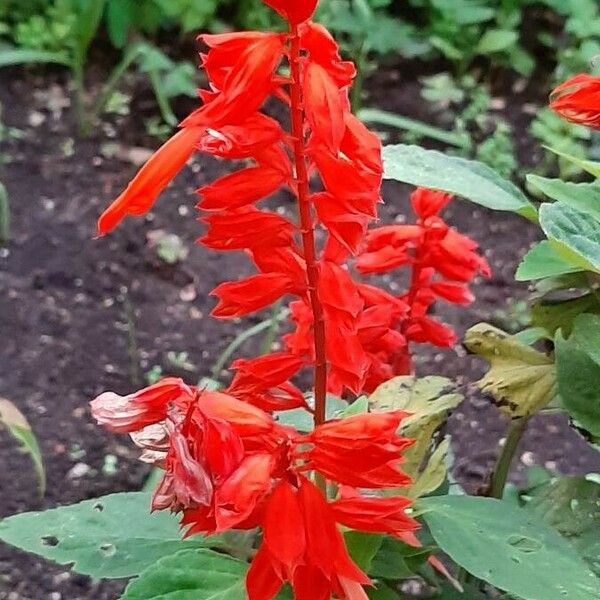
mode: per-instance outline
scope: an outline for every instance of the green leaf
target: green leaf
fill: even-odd
[[[477,52],[481,54],[490,54],[500,52],[516,44],[518,40],[518,33],[512,30],[492,29],[488,29],[481,38],[477,46]]]
[[[558,276],[564,274],[582,271],[580,267],[572,264],[565,259],[559,254],[548,240],[544,240],[531,248],[525,256],[519,266],[515,275],[516,281],[526,281]]]
[[[541,519],[548,523],[573,544],[576,549],[596,575],[600,577],[600,484],[583,476],[576,477],[561,477],[544,486],[536,492],[526,506],[530,510]]]
[[[282,424],[291,426],[302,432],[311,432],[314,428],[314,415],[303,408],[296,409],[278,412],[274,413],[278,422]],[[330,394],[327,397],[327,419],[342,418],[345,411],[349,409],[348,403],[340,398]]]
[[[384,162],[385,178],[457,194],[483,206],[497,210],[516,212],[533,220],[537,219],[534,207],[520,190],[512,183],[504,179],[485,164],[458,157],[448,156],[437,151],[425,149],[417,146],[400,144],[384,147]]]
[[[418,378],[411,376],[400,376],[386,382],[377,388],[369,398],[370,409],[374,412],[386,412],[392,410],[404,410],[413,414],[402,422],[401,427],[402,436],[416,439],[416,443],[405,451],[402,469],[414,479],[413,487],[402,489],[402,493],[414,497],[418,494],[428,493],[439,479],[442,466],[437,461],[443,457],[439,453],[423,466],[427,457],[432,451],[432,442],[435,432],[447,418],[449,412],[457,406],[463,399],[462,395],[454,392],[455,385],[448,378],[433,376]],[[446,444],[440,452],[446,452],[448,447]]]
[[[38,480],[38,484],[40,496],[44,495],[46,488],[46,478],[42,455],[36,438],[26,418],[13,403],[6,399],[0,397],[0,425],[5,425],[9,432],[21,445],[23,451],[29,454],[34,465]]]
[[[533,414],[551,402],[556,394],[556,375],[554,361],[543,353],[520,343],[514,337],[491,325],[482,322],[466,331],[464,344],[472,352],[486,359],[490,366],[490,371],[477,383],[481,390],[492,395],[502,411],[513,418],[527,416]]]
[[[593,313],[600,313],[600,303],[597,297],[592,292],[573,299],[562,301],[543,301],[535,305],[531,309],[532,321],[535,326],[542,327],[553,337],[558,329],[562,329],[564,335],[570,335],[573,325],[574,320],[582,313],[586,312]]]
[[[527,180],[547,196],[562,203],[589,214],[600,220],[600,186],[594,183],[577,183],[565,182],[559,179],[552,179],[541,177],[534,175],[528,175]]]
[[[369,400],[367,396],[361,396],[349,405],[342,411],[338,414],[338,418],[347,418],[355,415],[367,413],[369,409]]]
[[[78,0],[79,10],[77,17],[75,30],[76,42],[76,55],[75,60],[82,69],[88,49],[98,30],[101,22],[107,0]]]
[[[566,340],[562,332],[557,332],[555,341],[558,384],[560,396],[563,404],[573,418],[596,438],[600,438],[600,389],[598,385],[600,378],[600,316],[589,314],[582,314],[575,319],[572,333]]]
[[[447,469],[446,458],[450,449],[450,437],[446,437],[434,450],[428,460],[425,466],[418,474],[415,480],[409,489],[408,493],[411,498],[419,498],[437,490],[445,481],[447,473]]]
[[[554,204],[542,204],[539,213],[541,226],[557,251],[568,261],[584,269],[600,272],[600,222],[590,218],[588,214],[559,202]]]
[[[384,537],[381,545],[371,563],[368,574],[376,578],[388,580],[400,580],[409,578],[415,576],[415,571],[407,561],[409,559],[416,559],[415,564],[425,562],[432,552],[432,548],[426,547],[414,548],[396,539],[389,537]]]
[[[133,21],[134,9],[133,0],[109,0],[107,5],[106,20],[107,30],[111,41],[116,48],[123,48],[127,41],[127,36]]]
[[[545,600],[563,598],[570,600],[596,600],[600,593],[600,582],[577,554],[574,548],[554,530],[527,511],[517,508],[511,503],[489,498],[465,496],[445,496],[420,499],[418,506],[436,542],[451,558],[473,575],[524,600]]]
[[[345,531],[344,536],[348,550],[353,560],[360,568],[366,572],[370,571],[373,560],[375,556],[380,549],[385,536],[357,531]]]
[[[53,52],[23,48],[15,49],[3,49],[0,53],[0,67],[13,66],[23,64],[48,63],[59,64],[65,66],[70,67],[71,63],[68,57],[64,53]]]
[[[554,148],[547,146],[543,146],[548,150],[574,164],[595,177],[600,179],[600,163],[586,160],[572,155]]]
[[[98,578],[121,578],[136,575],[159,559],[183,549],[204,547],[216,544],[217,538],[202,539],[198,536],[182,542],[177,517],[165,511],[150,513],[151,496],[146,493],[119,493],[41,512],[22,513],[0,521],[0,540],[27,552],[33,553],[62,565],[71,564],[76,572]]]
[[[239,600],[246,597],[245,586],[245,575],[248,567],[246,563],[209,550],[196,549],[180,551],[173,555],[164,557],[141,573],[140,577],[132,581],[128,586],[120,600]]]
[[[368,588],[367,591],[368,598],[371,600],[398,600],[400,597],[398,593],[391,588],[385,584],[380,582],[375,582],[374,587]]]
[[[443,143],[461,148],[468,148],[470,144],[470,138],[462,134],[448,131],[426,124],[420,121],[379,109],[366,108],[359,111],[358,115],[361,120],[372,123],[394,127],[398,129],[439,141]]]

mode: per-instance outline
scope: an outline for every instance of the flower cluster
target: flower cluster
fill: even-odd
[[[409,267],[411,275],[408,290],[397,297],[383,296],[380,290],[373,293],[373,288],[361,286],[368,307],[363,323],[370,336],[362,336],[363,344],[371,359],[371,366],[365,388],[369,392],[393,376],[412,373],[410,342],[427,343],[440,347],[452,347],[456,342],[456,335],[451,328],[428,315],[431,307],[438,299],[461,305],[468,305],[475,299],[468,286],[478,273],[490,277],[490,268],[485,258],[477,254],[477,243],[449,227],[438,214],[452,199],[451,194],[418,188],[411,196],[412,207],[418,218],[415,224],[385,226],[369,231],[363,248],[356,262],[357,270],[363,274],[378,274],[390,272],[400,267]],[[370,309],[370,318],[365,318]]]
[[[316,427],[312,433],[302,435],[293,428],[280,425],[267,413],[246,402],[220,392],[210,392],[189,386],[179,379],[169,378],[124,398],[108,391],[92,401],[92,411],[97,421],[112,431],[130,433],[135,443],[143,449],[145,460],[165,469],[165,473],[153,496],[153,509],[168,509],[181,513],[186,535],[219,533],[233,528],[244,530],[262,527],[263,541],[246,577],[249,600],[270,600],[287,580],[291,583],[296,598],[303,600],[328,600],[334,594],[340,599],[357,600],[367,598],[362,586],[369,583],[369,578],[351,561],[338,525],[369,532],[387,533],[412,542],[411,534],[418,524],[404,513],[410,501],[401,497],[363,496],[358,490],[406,486],[411,479],[400,470],[400,453],[413,442],[396,434],[405,413],[366,414],[327,422]],[[313,471],[338,485],[339,493],[330,502],[307,475]]]
[[[91,403],[96,420],[116,432],[128,433],[143,450],[142,459],[166,470],[153,498],[153,508],[179,512],[187,535],[261,527],[264,540],[248,572],[247,585],[250,600],[270,600],[285,582],[290,582],[298,600],[363,600],[368,577],[351,561],[338,525],[365,531],[392,534],[416,546],[415,522],[406,515],[408,499],[364,494],[360,491],[406,486],[410,479],[400,471],[401,452],[412,442],[396,435],[403,413],[365,414],[342,420],[326,421],[326,395],[367,392],[394,374],[410,372],[410,341],[449,345],[455,339],[448,329],[427,315],[436,297],[464,304],[471,299],[466,284],[488,265],[475,253],[476,245],[447,226],[436,214],[449,199],[447,195],[420,189],[412,196],[419,223],[367,230],[376,217],[383,171],[380,142],[350,111],[348,92],[356,72],[353,64],[341,59],[337,44],[325,28],[310,21],[317,0],[263,0],[289,22],[288,33],[243,32],[200,36],[208,51],[200,56],[211,88],[199,91],[203,104],[181,123],[180,131],[163,145],[98,220],[99,235],[112,231],[127,215],[144,215],[195,151],[244,163],[244,167],[197,190],[206,232],[199,242],[218,251],[242,251],[254,264],[256,273],[240,281],[224,281],[211,293],[219,299],[212,316],[224,319],[237,318],[265,308],[285,296],[293,296],[289,306],[293,330],[284,336],[284,349],[256,358],[236,360],[230,367],[236,373],[224,392],[208,392],[169,378],[127,397],[105,392]],[[360,273],[380,273],[402,266],[411,266],[413,275],[409,292],[398,297],[352,277],[352,263]],[[273,412],[302,407],[314,415],[315,429],[308,435],[274,421]],[[298,219],[259,208],[260,201],[283,189],[297,199]],[[314,406],[290,380],[308,365],[314,367]],[[289,111],[289,130],[261,110],[268,98],[281,102]]]
[[[564,118],[569,121],[587,126],[591,128],[600,130],[600,77],[587,74],[578,74],[559,85],[552,93],[550,97],[550,107]]]

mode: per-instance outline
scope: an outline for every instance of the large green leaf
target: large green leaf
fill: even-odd
[[[195,537],[182,542],[177,517],[165,511],[150,513],[150,495],[145,493],[119,493],[41,512],[21,513],[0,522],[0,540],[63,565],[72,564],[75,572],[99,578],[120,578],[136,575],[159,559],[183,549],[204,547],[216,544],[216,538]]]
[[[553,337],[558,329],[562,329],[563,335],[570,335],[573,327],[574,320],[582,313],[600,313],[600,302],[594,293],[588,293],[578,297],[562,301],[544,300],[532,306],[531,310],[532,322],[535,326],[544,328]]]
[[[344,533],[345,543],[352,558],[357,565],[366,572],[370,571],[374,557],[380,549],[385,538],[381,535],[351,530]]]
[[[584,476],[576,477],[561,477],[537,490],[527,505],[528,509],[550,524],[569,540],[595,573],[600,577],[600,484]]]
[[[0,397],[0,426],[4,425],[12,436],[20,443],[23,450],[30,456],[35,468],[38,480],[40,495],[43,496],[46,488],[46,476],[42,457],[39,445],[30,425],[25,417],[17,408],[13,403],[6,399]]]
[[[544,240],[532,247],[524,257],[517,270],[515,277],[517,281],[526,281],[540,279],[548,277],[554,277],[565,274],[582,271],[581,267],[572,264],[560,255],[548,240]]]
[[[565,182],[559,179],[551,179],[533,175],[528,175],[527,180],[545,194],[546,196],[589,214],[600,220],[600,187],[595,183],[577,183]]]
[[[415,444],[404,452],[403,470],[413,478],[414,482],[409,488],[403,489],[402,493],[412,497],[417,497],[435,490],[443,482],[446,472],[446,467],[443,459],[448,450],[448,442],[444,441],[437,450],[432,450],[432,441],[435,432],[447,418],[449,412],[462,401],[463,396],[455,392],[455,387],[452,381],[443,377],[432,376],[421,378],[410,376],[399,376],[379,386],[368,399],[372,412],[384,412],[392,410],[404,410],[412,414],[401,423],[401,434],[416,440]]]
[[[584,269],[600,272],[600,223],[594,219],[588,214],[572,207],[559,202],[552,204],[545,203],[539,208],[540,224],[545,233],[558,251],[566,260]]]
[[[170,556],[166,556],[148,568],[129,584],[120,600],[240,600],[246,597],[245,586],[245,575],[248,567],[246,563],[206,549],[187,549]]]
[[[445,496],[420,499],[418,506],[436,542],[451,558],[473,575],[524,600],[546,600],[564,598],[570,600],[597,600],[600,595],[600,581],[577,554],[574,547],[549,526],[529,512],[518,508],[512,503],[489,498],[465,496]]]
[[[596,438],[600,438],[600,388],[597,384],[600,380],[600,315],[582,314],[575,319],[572,333],[566,340],[562,332],[558,332],[555,339],[557,372],[559,392],[564,406],[578,423]]]
[[[512,183],[504,179],[485,164],[475,161],[453,156],[449,156],[437,151],[424,149],[418,146],[400,144],[386,146],[383,153],[384,159],[385,178],[392,179],[414,185],[436,189],[462,196],[474,202],[492,209],[517,212],[531,219],[536,219],[536,212],[534,207],[520,190]]]
[[[521,417],[530,415],[538,411],[553,400],[556,394],[556,377],[554,361],[543,353],[521,343],[512,336],[493,326],[485,323],[480,323],[466,331],[464,344],[471,351],[486,359],[490,366],[490,371],[477,383],[481,390],[491,394],[502,411],[512,417]]]

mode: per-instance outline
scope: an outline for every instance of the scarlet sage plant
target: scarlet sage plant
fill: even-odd
[[[366,532],[386,533],[416,545],[416,523],[405,511],[411,502],[400,496],[382,497],[367,491],[407,486],[411,479],[400,470],[401,452],[413,443],[396,433],[406,413],[362,414],[339,420],[326,420],[326,392],[348,395],[369,391],[394,374],[411,372],[408,343],[428,341],[444,346],[455,342],[451,331],[425,314],[436,297],[463,304],[472,300],[466,284],[488,265],[475,252],[475,244],[449,228],[436,214],[451,198],[424,189],[412,196],[419,223],[366,231],[377,215],[383,169],[379,139],[350,112],[348,93],[356,70],[352,64],[341,60],[337,44],[323,27],[310,21],[317,0],[264,0],[290,24],[287,34],[252,32],[200,36],[209,51],[201,57],[211,88],[200,92],[204,104],[182,122],[180,131],[160,148],[98,221],[99,234],[109,234],[126,215],[143,215],[196,150],[224,159],[249,161],[251,165],[198,189],[206,231],[201,243],[218,251],[245,251],[258,272],[243,281],[221,283],[212,293],[219,299],[212,316],[224,319],[237,318],[265,308],[286,295],[295,297],[290,306],[294,330],[284,338],[285,351],[233,362],[234,379],[224,392],[206,391],[170,377],[127,397],[105,392],[91,403],[94,417],[111,431],[128,433],[143,450],[142,459],[166,471],[153,497],[152,509],[179,512],[185,535],[220,533],[232,529],[260,529],[263,539],[247,573],[247,595],[252,600],[269,600],[288,581],[299,600],[365,600],[369,578],[350,558],[339,526]],[[409,292],[399,297],[368,284],[355,281],[347,263],[353,259],[360,273],[377,273],[410,264],[413,275]],[[297,223],[254,206],[283,187],[296,197],[298,212]],[[314,430],[306,434],[278,423],[271,413],[301,407],[314,414]],[[289,110],[290,131],[260,111],[268,97],[280,100]],[[314,402],[309,402],[290,379],[308,365],[314,369]]]

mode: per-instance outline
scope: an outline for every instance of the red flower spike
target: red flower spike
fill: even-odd
[[[447,193],[422,188],[418,188],[411,196],[411,203],[416,214],[422,219],[437,215],[452,199],[452,195]]]
[[[600,129],[600,77],[587,74],[579,74],[569,79],[554,89],[550,96],[550,108],[566,120],[595,129]]]
[[[266,4],[272,8],[293,25],[297,25],[306,21],[311,18],[317,6],[318,0],[263,0],[265,4]]]

